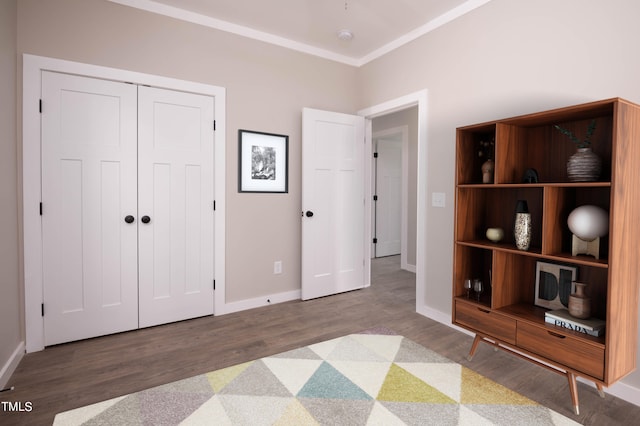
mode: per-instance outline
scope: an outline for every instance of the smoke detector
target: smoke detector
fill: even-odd
[[[350,30],[344,29],[339,31],[338,31],[337,35],[340,40],[344,41],[348,41],[352,40],[354,36],[352,32]]]

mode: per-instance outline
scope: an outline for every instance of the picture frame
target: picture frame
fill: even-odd
[[[577,278],[577,268],[567,265],[537,261],[536,266],[535,295],[534,305],[553,310],[567,308],[568,304],[569,295],[575,291],[575,282]]]
[[[239,145],[238,162],[238,192],[247,193],[288,193],[288,135],[284,135],[239,129],[238,134]]]

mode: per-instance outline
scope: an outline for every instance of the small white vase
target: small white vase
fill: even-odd
[[[496,243],[500,241],[504,236],[504,232],[502,228],[488,228],[486,232],[486,237],[491,241]]]

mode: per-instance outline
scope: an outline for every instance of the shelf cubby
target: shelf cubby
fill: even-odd
[[[542,246],[543,192],[542,187],[534,185],[509,187],[497,186],[469,187],[460,187],[457,192],[458,217],[455,224],[456,228],[457,241],[469,242],[474,241],[487,244],[494,244],[485,237],[487,228],[496,227],[503,228],[504,236],[499,245],[515,248],[514,229],[516,204],[518,200],[526,200],[532,221],[531,249],[539,251]]]

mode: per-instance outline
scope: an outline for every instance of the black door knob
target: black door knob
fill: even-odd
[[[145,223],[146,224],[150,222],[151,221],[150,217],[145,215],[141,218],[141,222]]]
[[[125,220],[125,222],[129,224],[133,223],[135,219],[134,216],[130,215],[127,215],[124,220]]]
[[[315,214],[311,211],[306,211],[305,215],[308,217],[311,217]]]

